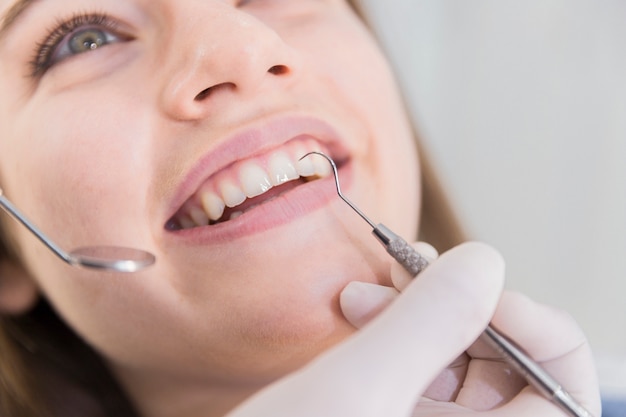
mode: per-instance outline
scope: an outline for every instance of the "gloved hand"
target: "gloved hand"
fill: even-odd
[[[533,388],[528,386],[522,377],[484,342],[478,340],[441,372],[424,394],[414,412],[414,416],[483,416],[565,416],[564,412],[545,399]],[[571,317],[559,310],[535,303],[521,294],[504,292],[492,320],[494,326],[513,340],[538,362],[580,403],[596,417],[601,415],[600,397],[595,369],[590,348],[584,335]],[[349,321],[357,327],[362,327],[374,316],[393,300],[394,295],[388,288],[369,284],[352,282],[342,295],[342,308]],[[398,264],[393,264],[391,274],[394,285],[400,292],[415,280]],[[432,260],[437,257],[436,251],[428,245],[420,242],[414,245],[417,250]],[[416,280],[422,280],[422,274]]]
[[[322,354],[308,365],[262,390],[231,413],[230,417],[286,416],[291,417],[409,417],[416,410],[417,415],[449,415],[450,410],[458,410],[459,414],[480,414],[470,409],[490,406],[481,397],[492,389],[484,382],[506,380],[496,373],[487,378],[482,375],[491,361],[468,358],[493,355],[484,346],[472,345],[487,325],[498,308],[495,323],[517,340],[540,360],[546,359],[546,365],[578,399],[595,411],[598,407],[589,352],[582,336],[569,319],[514,296],[507,296],[507,302],[498,307],[503,287],[504,265],[500,256],[488,246],[470,242],[450,250],[437,259],[399,294],[395,289],[356,283],[348,285],[342,295],[342,307],[347,318],[361,330],[352,337]],[[522,416],[558,416],[560,412],[551,404],[528,389],[516,392],[520,384],[518,379],[514,390],[505,390],[506,400],[514,399],[502,409],[501,415]],[[441,396],[444,401],[420,400],[430,386],[434,397]],[[441,371],[456,360],[463,373]],[[552,326],[561,329],[558,336],[545,334],[544,330]],[[467,388],[459,389],[459,383],[465,383]],[[468,354],[463,353],[472,346]]]

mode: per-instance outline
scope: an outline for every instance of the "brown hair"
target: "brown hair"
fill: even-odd
[[[111,374],[103,359],[64,323],[45,299],[41,298],[37,305],[29,312],[18,317],[0,316],[0,417],[41,417],[64,416],[98,417],[102,416],[135,417],[139,415]],[[430,242],[441,252],[463,241],[464,235],[423,146],[419,146],[422,175],[422,206],[420,224],[420,239]],[[0,262],[19,262],[14,253],[0,222]],[[349,1],[360,16],[366,20],[357,1]]]
[[[74,417],[102,417],[109,416],[134,417],[138,415],[114,379],[101,357],[81,340],[60,318],[43,296],[30,311],[18,316],[0,315],[0,417],[51,417],[55,416]],[[9,243],[7,234],[3,232],[3,221],[0,221],[0,262],[18,263],[17,256]]]

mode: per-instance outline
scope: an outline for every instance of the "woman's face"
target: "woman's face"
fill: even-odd
[[[312,181],[310,166],[296,164],[307,151],[322,150],[337,160],[344,193],[376,222],[383,222],[411,240],[418,215],[418,170],[411,134],[392,77],[372,38],[344,0],[108,0],[43,0],[22,2],[27,5],[13,21],[5,20],[0,42],[0,181],[6,196],[63,248],[96,245],[117,245],[146,249],[158,257],[155,266],[137,274],[116,274],[72,268],[60,262],[27,232],[10,223],[27,269],[39,287],[73,328],[105,355],[120,375],[138,380],[164,376],[221,384],[266,382],[290,370],[353,331],[339,311],[338,294],[352,280],[387,283],[386,255],[369,233],[369,227],[336,196],[331,177]],[[17,0],[0,0],[0,12],[4,15]],[[323,159],[311,157],[320,173],[329,167]]]

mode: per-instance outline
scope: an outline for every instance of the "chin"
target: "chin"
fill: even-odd
[[[340,343],[352,335],[357,330],[341,317],[331,323],[312,325],[308,323],[304,326],[295,322],[295,328],[278,330],[269,333],[274,336],[271,340],[263,339],[265,348],[270,348],[270,355],[274,357],[275,365],[272,377],[279,377],[298,369],[325,351]]]

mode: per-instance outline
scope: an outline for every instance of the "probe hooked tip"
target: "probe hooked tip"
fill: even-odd
[[[298,160],[302,160],[312,155],[318,155],[326,159],[330,164],[332,168],[337,193],[341,199],[345,202],[362,218],[373,228],[376,229],[377,225],[372,221],[359,209],[350,201],[344,196],[341,190],[340,184],[339,180],[337,167],[333,159],[329,156],[322,152],[316,151],[312,151],[303,156]]]

